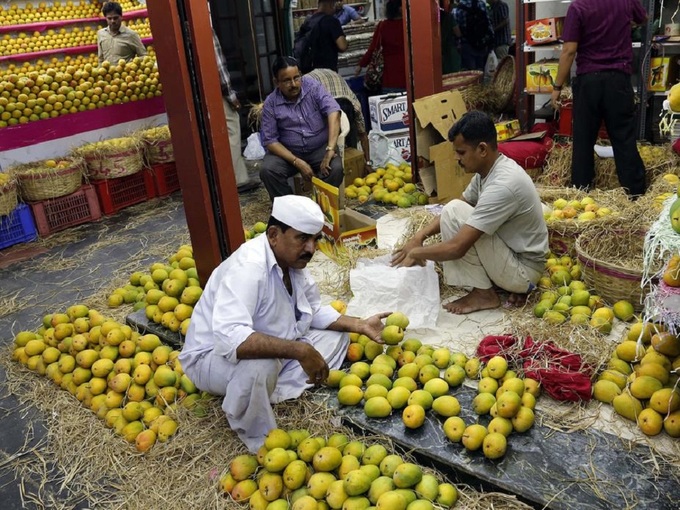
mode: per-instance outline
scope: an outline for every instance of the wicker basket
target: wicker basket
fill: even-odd
[[[82,181],[84,163],[81,159],[69,158],[57,162],[57,167],[46,167],[46,161],[20,165],[9,170],[17,180],[19,193],[23,200],[32,202],[55,198],[71,194],[80,188]]]
[[[139,133],[144,143],[144,150],[146,159],[149,166],[171,163],[175,161],[174,152],[170,136],[170,132],[167,126],[163,126],[146,130]]]
[[[576,250],[578,259],[582,265],[583,279],[585,283],[610,304],[620,300],[629,301],[634,307],[636,312],[641,312],[645,295],[651,290],[651,285],[642,289],[644,235],[643,231],[606,230],[592,229],[581,234],[576,241]],[[603,251],[615,244],[625,246],[630,258],[624,266],[621,262],[615,262],[605,259],[606,255],[599,255]]]
[[[5,216],[10,214],[16,207],[18,202],[16,184],[14,179],[0,185],[0,216]]]
[[[85,160],[87,176],[92,179],[109,179],[127,176],[141,171],[143,167],[143,144],[140,138],[126,137],[86,145],[77,149],[73,153],[80,156]]]
[[[483,76],[483,71],[471,70],[447,74],[443,76],[443,90],[457,90],[465,88],[475,84],[481,83]]]

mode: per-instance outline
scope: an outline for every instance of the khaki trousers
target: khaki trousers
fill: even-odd
[[[247,183],[249,179],[246,165],[241,150],[241,137],[240,118],[238,113],[224,97],[223,100],[223,107],[226,119],[234,172],[237,186]]]
[[[509,292],[518,293],[527,293],[534,288],[542,273],[521,263],[514,252],[496,235],[483,234],[461,259],[442,262],[445,280],[448,285],[484,289],[488,289],[495,285]],[[461,200],[452,200],[443,208],[440,220],[442,242],[452,239],[466,222],[472,213],[473,207]]]

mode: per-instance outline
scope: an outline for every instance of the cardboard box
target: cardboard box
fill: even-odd
[[[407,97],[406,93],[394,93],[368,97],[371,125],[371,129],[385,133],[392,131],[402,131],[409,128],[409,117]]]
[[[650,72],[648,77],[647,90],[651,92],[662,92],[667,90],[672,85],[676,78],[678,65],[677,64],[677,58],[667,57],[654,57],[650,59]]]
[[[364,153],[360,150],[350,147],[346,147],[344,150],[343,166],[344,168],[345,186],[351,185],[355,179],[363,176],[365,165]]]
[[[437,196],[436,201],[443,202],[459,197],[470,181],[472,176],[464,173],[459,166],[451,143],[447,140],[448,132],[455,122],[466,113],[467,109],[459,91],[454,90],[444,92],[416,100],[413,104],[416,116],[416,144],[418,156],[425,161],[418,161],[419,167],[434,164]]]
[[[399,153],[402,158],[403,159],[408,162],[411,162],[411,142],[409,130],[399,130],[401,131],[396,131],[384,133]]]
[[[358,248],[377,247],[377,235],[376,220],[344,206],[344,190],[335,187],[313,176],[312,181],[312,197],[320,206],[325,217],[325,221],[321,238],[317,244],[318,248],[331,259],[336,260],[345,253],[348,247]]]
[[[518,119],[514,119],[509,121],[496,123],[495,126],[497,134],[497,141],[504,141],[513,138],[521,133],[521,128]]]
[[[558,42],[562,34],[563,25],[565,17],[550,17],[525,22],[525,38],[528,45],[532,45],[550,44]]]
[[[527,92],[536,93],[551,93],[556,79],[559,62],[555,59],[543,60],[526,66],[526,88]]]

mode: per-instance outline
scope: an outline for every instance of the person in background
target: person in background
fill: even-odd
[[[381,46],[384,62],[384,67],[382,81],[382,93],[399,92],[404,92],[406,87],[404,31],[402,16],[402,7],[401,0],[389,0],[385,7],[386,18],[377,25],[370,45],[366,52],[355,69],[354,75],[358,76],[361,72],[370,62],[374,51]]]
[[[488,55],[493,47],[493,41],[494,33],[484,0],[460,0],[454,11],[454,15],[461,34],[460,45],[462,70],[484,70]]]
[[[347,50],[348,44],[340,22],[335,16],[335,0],[318,0],[318,9],[313,15],[308,17],[300,28],[298,37],[304,36],[307,32],[311,32],[312,44],[312,60],[310,69],[302,69],[306,72],[319,68],[326,68],[338,72],[338,54]]]
[[[306,197],[290,195],[275,198],[265,234],[243,244],[213,271],[195,308],[179,359],[185,372],[200,390],[224,397],[222,407],[231,428],[251,452],[256,453],[269,431],[277,426],[271,404],[300,397],[305,390],[325,382],[331,369],[338,369],[344,360],[349,342],[348,332],[359,332],[380,343],[385,313],[362,319],[341,314],[328,305],[322,306],[318,288],[306,266],[313,257],[325,217],[317,203]]]
[[[122,19],[123,13],[121,5],[116,2],[105,2],[102,7],[102,11],[107,23],[107,27],[97,31],[97,38],[98,58],[99,62],[107,61],[111,63],[116,63],[120,60],[130,61],[137,56],[143,56],[147,54],[145,47],[137,33],[122,24]]]
[[[337,153],[337,142],[340,132],[340,107],[333,97],[319,82],[307,76],[301,76],[297,62],[294,58],[282,56],[277,58],[272,67],[276,88],[265,100],[262,110],[260,128],[262,144],[267,151],[261,166],[260,177],[273,201],[275,197],[294,193],[287,180],[299,173],[308,181],[315,176],[336,187],[340,186],[344,178],[343,163]]]
[[[509,19],[509,6],[502,0],[487,0],[490,6],[489,13],[494,33],[494,52],[499,61],[508,55],[509,46],[511,41],[511,29]]]
[[[460,38],[461,34],[455,18],[452,12],[450,3],[446,0],[440,0],[440,27],[442,54],[442,74],[454,73],[460,71],[461,65],[461,60],[457,42]]]
[[[409,267],[429,260],[442,262],[446,284],[473,289],[467,295],[445,305],[445,309],[454,314],[464,314],[500,306],[501,302],[494,285],[511,293],[508,301],[513,304],[523,303],[542,275],[548,250],[548,234],[540,198],[530,177],[518,164],[498,152],[496,131],[493,120],[483,112],[473,110],[467,113],[453,125],[448,134],[459,164],[465,172],[475,174],[460,199],[453,200],[444,206],[440,217],[434,219],[393,255],[392,265]],[[423,246],[425,238],[441,233],[442,242]]]
[[[346,146],[356,147],[359,140],[364,156],[366,173],[372,172],[370,157],[370,147],[366,130],[365,121],[360,102],[345,80],[339,74],[327,69],[316,69],[305,75],[318,81],[336,100],[347,116],[351,126],[349,135],[345,138]]]
[[[550,101],[555,109],[559,108],[560,91],[568,79],[574,59],[576,59],[576,77],[573,83],[573,128],[572,185],[585,190],[592,188],[595,175],[593,149],[601,123],[604,121],[613,149],[616,169],[620,183],[632,198],[645,194],[646,186],[644,164],[639,154],[636,143],[635,101],[631,79],[633,60],[631,26],[645,22],[648,15],[638,0],[605,0],[594,2],[587,0],[575,0],[568,8],[562,36],[564,43]]]
[[[241,135],[240,118],[239,113],[241,106],[240,102],[236,94],[231,85],[230,75],[227,68],[226,61],[216,34],[213,29],[212,33],[214,48],[223,99],[223,107],[227,124],[233,167],[237,185],[237,189],[239,193],[253,190],[259,186],[259,182],[255,180],[249,180],[247,168],[241,150]]]
[[[340,22],[342,26],[354,23],[363,23],[366,21],[361,16],[352,6],[344,4],[344,1],[335,1],[335,16]]]

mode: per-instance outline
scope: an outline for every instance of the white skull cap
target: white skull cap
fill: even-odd
[[[318,204],[312,200],[306,197],[295,195],[287,195],[274,198],[271,215],[281,222],[301,232],[314,235],[320,232],[324,224],[324,216]]]

